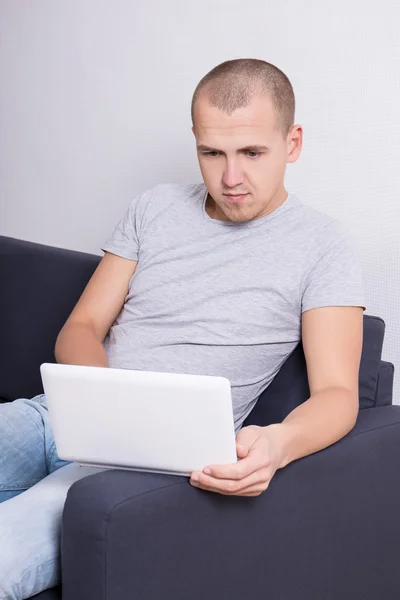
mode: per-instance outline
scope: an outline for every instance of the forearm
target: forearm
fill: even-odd
[[[108,358],[102,344],[98,339],[92,327],[85,323],[71,322],[73,323],[67,323],[61,331],[57,339],[55,350],[55,356],[58,363],[91,366],[108,367]]]
[[[325,448],[342,438],[354,427],[358,412],[358,399],[352,391],[342,388],[329,388],[313,395],[305,402],[294,409],[278,427],[281,429],[283,444],[283,462],[282,467],[295,460],[313,453]]]

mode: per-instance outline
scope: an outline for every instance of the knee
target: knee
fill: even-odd
[[[4,494],[8,492],[14,494],[28,488],[47,475],[47,470],[44,439],[44,427],[41,419],[30,406],[21,400],[0,405],[0,489]]]

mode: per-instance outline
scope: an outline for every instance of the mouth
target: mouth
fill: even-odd
[[[246,198],[248,194],[249,193],[244,193],[246,194],[223,194],[228,200],[230,202],[239,202]]]

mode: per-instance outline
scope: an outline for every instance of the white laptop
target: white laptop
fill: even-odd
[[[228,379],[221,377],[149,372],[44,363],[40,368],[57,450],[60,458],[86,465],[184,475],[213,464],[229,464],[237,461],[230,383]]]

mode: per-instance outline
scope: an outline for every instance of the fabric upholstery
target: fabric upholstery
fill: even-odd
[[[356,598],[394,600],[400,596],[398,569],[400,482],[398,475],[400,448],[400,406],[385,406],[361,411],[357,425],[351,434],[330,448],[293,463],[275,475],[267,492],[257,498],[244,498],[215,495],[191,487],[186,478],[120,471],[110,471],[88,477],[74,484],[69,492],[64,513],[63,558],[63,600],[86,600],[90,598],[109,600],[125,600],[130,597],[151,600],[185,598],[192,600],[241,600],[245,598],[270,598],[274,600],[352,600]]]

